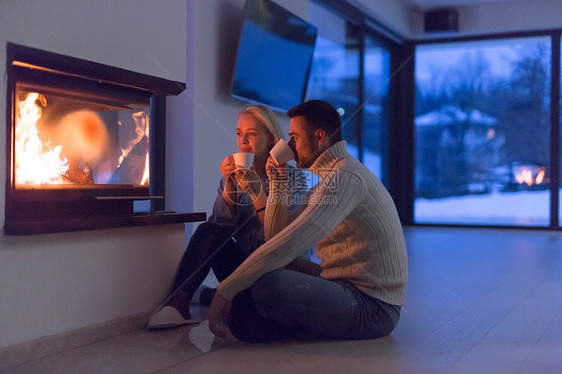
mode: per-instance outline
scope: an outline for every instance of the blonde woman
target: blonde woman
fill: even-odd
[[[254,153],[253,167],[248,171],[237,170],[232,156],[226,156],[219,167],[223,177],[220,182],[217,197],[214,204],[212,213],[207,222],[200,224],[191,238],[180,264],[173,287],[173,291],[164,304],[150,319],[148,327],[153,329],[173,327],[200,321],[192,319],[189,309],[189,305],[197,290],[211,269],[220,282],[227,277],[257,248],[265,242],[264,232],[265,210],[268,196],[269,184],[266,166],[271,148],[282,138],[282,132],[275,114],[268,108],[261,105],[247,105],[239,112],[236,130],[237,146],[240,152]],[[289,194],[296,198],[287,200],[289,212],[296,209],[306,193],[306,181],[303,175],[293,168],[288,168]],[[206,296],[209,303],[212,295]]]

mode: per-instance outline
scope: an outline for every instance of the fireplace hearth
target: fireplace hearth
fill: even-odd
[[[185,84],[72,57],[9,43],[7,47],[7,152],[5,234],[27,234],[205,220],[205,213],[177,213],[164,211],[165,112],[166,96],[177,95],[185,89]],[[134,202],[149,201],[148,208],[141,212],[136,211]]]

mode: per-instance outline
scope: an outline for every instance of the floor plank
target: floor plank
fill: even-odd
[[[475,371],[472,372],[492,372],[515,373],[523,366],[527,358],[535,348],[537,343],[549,328],[557,328],[551,324],[554,318],[562,306],[562,292],[560,292],[562,283],[542,282],[532,289],[528,295],[504,318],[477,343],[453,368],[452,372],[467,372],[467,367]],[[535,372],[545,372],[543,365],[534,367]],[[562,326],[557,326],[559,331]],[[561,350],[558,355],[562,355]]]
[[[562,371],[562,306],[546,328],[543,334],[542,334],[523,364],[518,373],[537,373],[537,368],[541,368],[544,373],[554,373]],[[560,284],[557,292],[560,292]]]

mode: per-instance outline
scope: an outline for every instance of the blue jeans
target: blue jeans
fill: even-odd
[[[233,300],[230,329],[238,339],[255,342],[298,337],[304,334],[311,334],[328,338],[353,339],[365,339],[376,338],[388,335],[397,324],[400,313],[400,307],[391,305],[369,296],[360,291],[350,283],[345,281],[332,281],[285,269],[280,269],[264,275],[249,289],[236,296]]]

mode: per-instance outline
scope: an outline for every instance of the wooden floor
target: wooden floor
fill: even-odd
[[[406,234],[409,256],[410,277],[407,298],[398,327],[390,336],[381,339],[362,341],[297,341],[267,344],[250,344],[214,339],[207,329],[206,322],[196,326],[160,332],[138,331],[61,354],[26,363],[8,372],[15,373],[328,373],[562,373],[562,234],[554,232],[419,228],[407,228]]]

